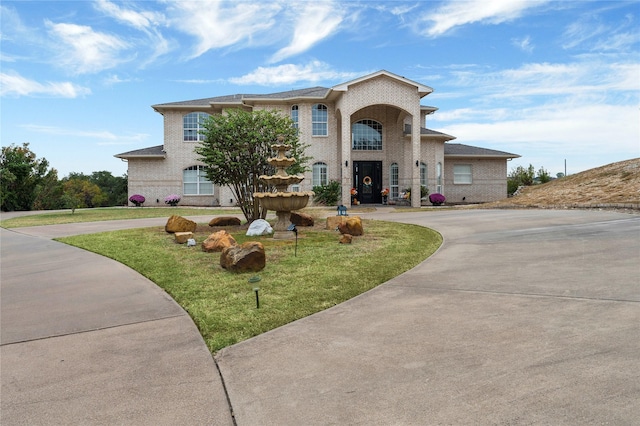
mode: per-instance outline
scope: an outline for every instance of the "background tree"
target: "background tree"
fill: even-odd
[[[101,203],[95,204],[91,207],[99,207],[125,205],[127,202],[127,176],[126,174],[121,177],[115,177],[108,171],[98,171],[88,175],[81,173],[72,172],[67,177],[62,180],[65,182],[71,180],[83,180],[95,185],[99,188],[103,196],[95,200]]]
[[[31,210],[35,199],[38,186],[42,184],[44,178],[48,175],[49,162],[44,158],[38,159],[35,153],[29,149],[29,143],[23,143],[22,147],[14,144],[7,147],[2,147],[2,151],[0,157],[0,197],[1,209],[4,211],[12,211],[16,210],[20,211]],[[52,168],[51,173],[57,173]]]
[[[233,109],[224,114],[210,116],[202,123],[204,139],[195,149],[201,161],[207,165],[207,178],[216,185],[226,185],[230,186],[244,215],[248,222],[265,217],[267,212],[259,205],[259,201],[253,197],[253,192],[265,192],[274,191],[274,187],[261,182],[258,176],[275,174],[275,169],[267,163],[267,159],[275,155],[270,146],[276,144],[278,136],[284,137],[283,143],[293,145],[289,155],[297,159],[297,163],[286,170],[290,174],[298,174],[306,171],[306,163],[310,158],[304,156],[305,146],[299,142],[298,131],[290,118],[277,111],[260,110],[256,111],[246,111],[239,109]]]
[[[66,207],[62,198],[63,194],[63,185],[58,179],[57,171],[53,168],[42,180],[36,187],[35,198],[31,208],[34,210],[45,210],[62,209]]]
[[[106,201],[106,197],[99,187],[95,184],[84,179],[76,178],[66,179],[63,185],[65,198],[66,201],[72,201],[74,205],[68,205],[65,207],[74,208],[90,208],[102,205]]]
[[[521,166],[512,169],[508,174],[507,183],[508,195],[513,195],[517,189],[521,186],[528,186],[533,185],[535,176],[535,170],[534,166],[530,164],[528,168],[525,168]]]
[[[542,167],[538,170],[536,178],[537,179],[539,183],[546,183],[550,181],[551,181],[551,177],[548,171],[543,167]]]

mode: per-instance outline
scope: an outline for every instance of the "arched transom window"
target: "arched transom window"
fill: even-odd
[[[209,117],[209,114],[202,112],[193,112],[183,116],[183,141],[200,141],[204,140],[204,136],[199,131],[204,130],[202,123],[205,119]]]
[[[352,150],[382,150],[382,124],[373,120],[360,120],[352,125]]]

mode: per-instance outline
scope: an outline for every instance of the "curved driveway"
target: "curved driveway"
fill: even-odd
[[[365,216],[432,227],[442,233],[446,242],[435,255],[410,271],[369,292],[343,304],[220,351],[216,357],[238,425],[541,424],[637,424],[640,420],[640,216],[609,212],[569,210],[450,210],[398,213],[382,210]],[[161,220],[2,230],[2,424],[231,424],[228,406],[217,369],[189,317],[152,283],[113,261],[48,240],[65,233],[98,232],[97,228],[150,226],[165,223]]]

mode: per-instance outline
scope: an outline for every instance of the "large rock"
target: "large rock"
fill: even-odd
[[[229,247],[236,245],[236,240],[226,230],[223,230],[213,233],[202,242],[201,247],[204,252],[220,252]]]
[[[165,230],[167,233],[184,232],[195,232],[197,227],[197,223],[181,216],[176,215],[172,215],[168,220],[165,226]]]
[[[290,218],[290,222],[297,226],[308,227],[314,226],[314,218],[306,213],[296,212],[291,212]]]
[[[220,216],[222,217],[217,217],[212,219],[209,223],[210,228],[211,227],[226,226],[237,226],[241,225],[241,221],[238,217]]]
[[[340,239],[339,242],[341,244],[351,244],[353,236],[349,234],[342,234]]]
[[[256,236],[267,235],[273,233],[273,229],[267,221],[263,219],[257,219],[252,222],[249,227],[246,233],[247,236]]]
[[[363,231],[362,222],[360,217],[355,216],[353,217],[348,217],[345,222],[338,225],[338,229],[341,234],[349,234],[353,236],[359,236],[363,235]]]
[[[348,216],[328,216],[326,220],[326,229],[329,230],[336,230],[338,226],[339,225],[345,223],[348,218]]]
[[[263,245],[259,242],[246,242],[241,245],[237,245],[225,248],[220,255],[220,265],[227,270],[235,272],[256,272],[264,269],[266,262],[266,257]]]
[[[187,243],[188,240],[194,238],[194,236],[193,232],[175,232],[174,234],[175,242],[181,244]]]

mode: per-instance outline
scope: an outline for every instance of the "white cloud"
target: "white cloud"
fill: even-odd
[[[286,64],[273,67],[259,67],[252,72],[243,76],[229,79],[230,83],[242,85],[295,85],[303,82],[312,83],[316,83],[322,81],[343,81],[355,78],[364,74],[361,72],[350,73],[333,71],[328,64],[318,61],[313,61],[305,65]]]
[[[28,79],[16,73],[0,73],[0,96],[46,96],[68,98],[75,98],[81,96],[87,95],[91,93],[90,89],[67,82],[52,82],[40,83],[36,81]]]
[[[133,141],[138,142],[146,140],[150,135],[142,133],[137,133],[126,135],[117,135],[112,132],[105,130],[95,130],[97,131],[82,130],[74,128],[64,128],[55,126],[51,126],[31,124],[27,124],[19,126],[29,131],[59,136],[65,136],[81,138],[100,139],[99,145],[113,145],[126,144]]]
[[[562,158],[580,158],[584,162],[590,156],[592,163],[602,164],[640,156],[640,123],[638,106],[640,62],[607,63],[606,58],[595,59],[591,56],[588,61],[561,64],[539,63],[526,64],[519,68],[492,72],[480,70],[450,73],[455,77],[447,82],[467,94],[467,107],[441,111],[428,118],[428,125],[457,137],[457,142],[494,148],[522,155],[525,167],[531,161],[554,163],[543,165],[560,171]],[[441,99],[447,100],[446,92]]]
[[[421,17],[419,24],[428,23],[425,29],[420,28],[417,32],[430,37],[440,36],[459,26],[480,22],[481,23],[498,24],[520,18],[530,9],[540,7],[550,0],[543,0],[536,1],[528,0],[476,0],[464,1],[450,0],[435,11],[426,14]]]
[[[142,67],[154,61],[159,57],[167,53],[171,50],[171,44],[162,34],[158,27],[167,22],[163,13],[151,11],[139,11],[123,8],[107,0],[98,0],[95,4],[96,8],[101,11],[121,22],[143,32],[149,38],[146,42],[138,44],[145,46],[145,50],[150,48],[152,52],[147,60],[143,61],[140,65]]]
[[[130,47],[128,43],[118,37],[111,35],[94,31],[90,26],[62,23],[54,23],[47,20],[45,23],[51,35],[64,44],[59,49],[58,65],[66,69],[73,74],[93,73],[114,67],[125,60],[120,57],[122,51]]]
[[[317,43],[333,34],[343,21],[344,12],[335,2],[303,2],[300,8],[294,7],[293,12],[295,17],[295,24],[291,43],[274,54],[271,60],[272,63],[277,62],[305,51]]]
[[[512,44],[518,48],[528,53],[532,53],[534,49],[534,46],[531,42],[530,36],[527,36],[521,39],[512,39]]]
[[[563,48],[568,49],[574,48],[586,42],[586,41],[598,36],[608,31],[607,27],[601,23],[593,19],[593,17],[589,17],[589,19],[585,19],[574,23],[568,26],[563,35],[565,41],[562,45]]]
[[[164,15],[158,12],[142,11],[140,12],[122,8],[112,2],[105,0],[98,0],[95,4],[96,8],[121,21],[131,26],[140,30],[146,30],[154,27],[163,22],[164,22]]]
[[[281,5],[276,2],[238,2],[228,3],[219,1],[205,2],[172,1],[168,9],[170,23],[181,31],[196,38],[196,43],[189,58],[197,58],[209,50],[232,46],[242,42],[249,44],[270,42],[269,35],[266,31],[272,28],[276,23],[275,16],[281,11]],[[259,34],[264,40],[255,40]]]

